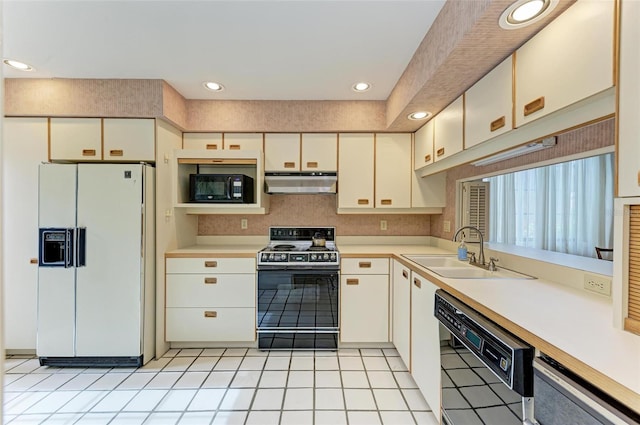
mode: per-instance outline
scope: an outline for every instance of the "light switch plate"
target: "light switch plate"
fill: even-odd
[[[380,220],[380,230],[387,230],[387,220]]]
[[[446,232],[450,232],[451,230],[451,222],[448,220],[444,220],[443,225],[443,231]]]

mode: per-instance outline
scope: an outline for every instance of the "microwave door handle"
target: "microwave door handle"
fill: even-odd
[[[231,176],[227,177],[227,186],[226,184],[227,190],[227,200],[232,200],[232,182],[233,178],[234,177]]]

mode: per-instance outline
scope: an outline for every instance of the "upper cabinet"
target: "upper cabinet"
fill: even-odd
[[[360,209],[373,208],[374,204],[374,133],[361,133],[357,134],[339,134],[339,160],[338,173],[339,177],[338,200],[338,208],[355,208]]]
[[[253,150],[262,151],[263,137],[262,133],[183,133],[183,149],[214,150]]]
[[[513,71],[513,65],[512,56],[510,56],[465,92],[465,108],[464,112],[465,130],[465,149],[476,145],[506,132],[512,129],[513,93],[512,75]]]
[[[50,125],[50,160],[81,161],[98,161],[102,160],[115,161],[140,161],[151,162],[155,161],[155,120],[151,119],[73,118],[51,118]]]
[[[464,133],[463,129],[464,115],[464,96],[461,96],[453,102],[438,114],[434,118],[434,148],[435,154],[434,161],[439,161],[456,153],[462,151],[464,144]]]
[[[288,134],[269,133],[265,135],[265,172],[296,172],[303,171],[335,172],[337,168],[337,134],[306,134],[292,133]]]
[[[301,171],[337,172],[337,134],[333,133],[329,133],[307,134],[303,133],[301,141]]]
[[[618,88],[619,100],[619,110],[618,121],[619,125],[617,151],[616,157],[618,162],[617,173],[617,196],[621,197],[640,196],[640,58],[638,50],[640,44],[640,2],[630,1],[623,1],[621,5],[620,71]]]
[[[515,82],[515,121],[517,127],[542,117],[602,91],[612,86],[614,82],[613,52],[614,42],[614,0],[604,0],[602,1],[579,1],[575,3],[529,41],[516,51]]]
[[[375,208],[411,208],[411,182],[412,164],[411,133],[399,133],[397,134],[377,134],[375,145]]]
[[[433,118],[428,122],[415,133],[414,140],[415,147],[414,150],[414,169],[416,170],[422,167],[433,163],[434,133],[434,124],[435,120]]]

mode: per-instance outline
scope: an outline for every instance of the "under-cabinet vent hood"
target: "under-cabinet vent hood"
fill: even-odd
[[[272,194],[335,194],[337,183],[337,173],[333,172],[299,172],[295,173],[265,173],[265,192]]]

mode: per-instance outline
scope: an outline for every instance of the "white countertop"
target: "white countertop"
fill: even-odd
[[[349,244],[341,243],[338,248],[343,257],[366,256],[391,256],[398,258],[435,284],[451,292],[500,323],[506,319],[506,327],[537,348],[551,350],[555,347],[563,353],[546,353],[551,355],[567,353],[571,364],[564,364],[631,406],[640,406],[640,337],[613,327],[613,306],[610,298],[580,290],[543,279],[524,280],[520,279],[457,279],[443,278],[405,259],[401,254],[453,254],[448,250],[423,244]],[[200,245],[168,252],[167,256],[218,254],[254,255],[263,247],[256,244],[237,245],[223,244],[219,245]],[[571,363],[571,358],[579,360]]]

